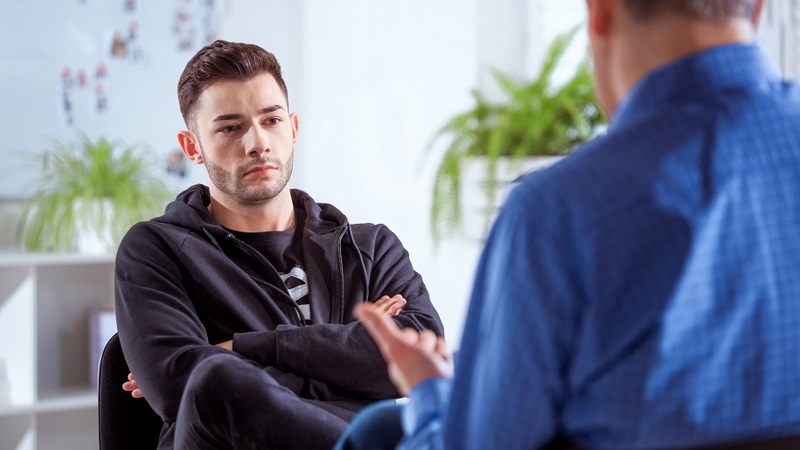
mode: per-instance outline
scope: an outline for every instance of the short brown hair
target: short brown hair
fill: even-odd
[[[246,81],[266,72],[272,75],[286,98],[288,109],[288,91],[282,76],[280,65],[273,54],[256,45],[243,43],[235,43],[222,40],[216,40],[199,51],[190,59],[180,77],[177,90],[179,104],[182,116],[188,127],[192,127],[194,108],[197,100],[205,89],[216,82],[225,81]]]
[[[754,14],[758,0],[624,0],[625,9],[637,20],[648,20],[662,13],[670,12],[682,14],[698,20],[713,22],[720,22],[734,18],[750,18]]]

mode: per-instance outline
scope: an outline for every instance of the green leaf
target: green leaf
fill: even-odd
[[[103,137],[93,142],[85,136],[79,141],[66,144],[56,141],[54,150],[49,154],[50,170],[41,183],[40,188],[24,205],[17,231],[18,240],[25,249],[39,251],[75,251],[78,227],[86,227],[97,232],[109,231],[115,248],[129,227],[137,222],[149,219],[160,214],[171,196],[162,182],[153,175],[141,149],[110,142]]]
[[[452,235],[461,225],[462,209],[459,196],[461,191],[462,171],[468,158],[483,157],[487,159],[484,189],[487,205],[484,215],[487,226],[491,221],[499,188],[499,161],[506,156],[511,158],[511,168],[518,167],[514,162],[530,156],[568,154],[579,144],[596,136],[605,127],[605,120],[596,101],[588,53],[568,80],[560,87],[553,86],[552,76],[580,29],[579,25],[556,37],[545,52],[541,69],[534,79],[516,82],[514,78],[495,69],[489,71],[505,97],[502,101],[490,102],[479,90],[473,90],[474,105],[470,110],[462,112],[446,122],[431,139],[427,151],[431,150],[440,139],[447,139],[448,143],[435,176],[431,209],[431,232],[436,243]]]

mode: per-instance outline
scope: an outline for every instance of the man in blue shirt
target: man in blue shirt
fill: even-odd
[[[599,100],[611,118],[608,132],[550,169],[528,176],[510,195],[493,228],[480,261],[454,375],[450,381],[442,344],[433,334],[402,331],[367,304],[356,311],[387,359],[393,380],[410,401],[402,408],[403,448],[489,449],[542,448],[560,441],[584,448],[624,449],[705,448],[800,448],[800,398],[800,87],[784,82],[753,41],[762,0],[588,0],[588,26]],[[359,417],[341,443],[346,447],[363,438],[368,415]]]

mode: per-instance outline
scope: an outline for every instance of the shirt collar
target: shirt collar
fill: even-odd
[[[777,69],[768,59],[762,50],[756,44],[726,44],[692,54],[655,69],[637,82],[623,99],[611,121],[611,128],[616,127],[636,119],[641,114],[655,108],[663,108],[669,104],[718,95],[722,91],[745,87],[753,88],[771,82],[780,81],[780,75]]]

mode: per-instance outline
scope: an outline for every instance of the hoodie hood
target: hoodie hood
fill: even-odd
[[[215,235],[227,235],[228,233],[211,214],[208,209],[211,199],[209,187],[201,184],[197,184],[178,194],[175,201],[168,204],[164,215],[153,221],[174,225],[194,231],[202,231],[209,232]],[[322,234],[338,230],[348,226],[347,218],[341,211],[332,205],[324,203],[318,203],[307,193],[298,189],[290,189],[291,196],[295,210],[299,209],[304,211],[305,219],[304,227],[312,229],[316,233]]]

